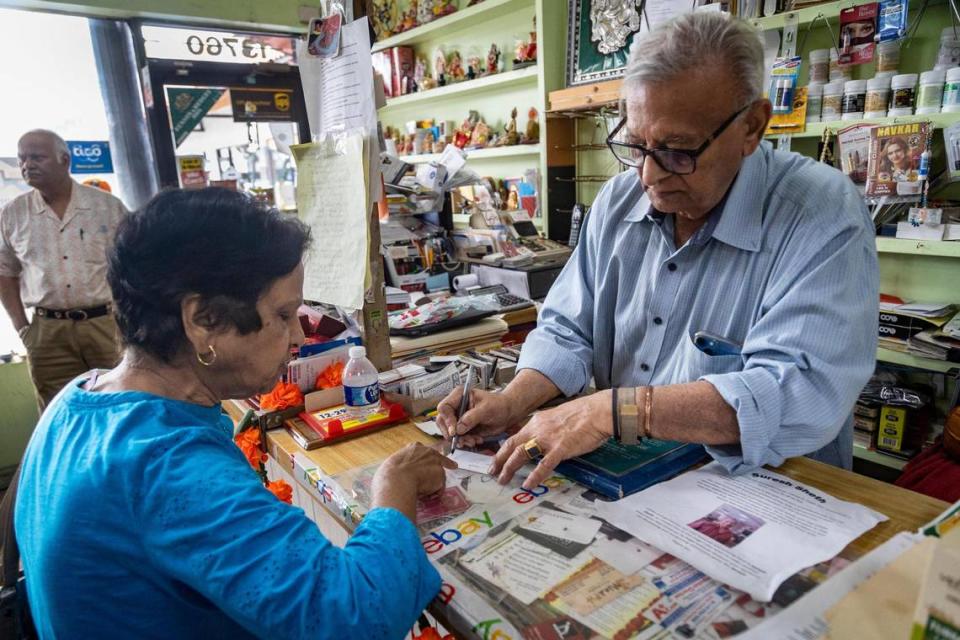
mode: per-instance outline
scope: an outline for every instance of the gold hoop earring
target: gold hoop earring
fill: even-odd
[[[217,357],[217,353],[212,345],[208,345],[208,352],[202,354],[198,352],[196,355],[197,359],[201,365],[208,367],[212,365],[216,362]]]

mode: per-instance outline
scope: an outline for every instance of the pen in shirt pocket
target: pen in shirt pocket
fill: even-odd
[[[742,355],[742,345],[734,341],[724,337],[704,331],[698,331],[694,334],[693,341],[694,345],[701,351],[706,354],[712,356],[717,356]]]

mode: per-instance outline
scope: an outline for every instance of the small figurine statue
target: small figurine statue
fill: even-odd
[[[402,155],[408,155],[414,153],[414,136],[411,134],[406,134],[403,136],[402,149],[398,151]]]
[[[417,17],[417,0],[410,0],[410,4],[406,12],[404,13],[401,21],[397,28],[398,33],[410,30],[418,26]]]
[[[516,120],[517,114],[517,109],[513,108],[510,119],[505,127],[504,134],[499,142],[499,146],[510,146],[517,145],[519,141],[519,137],[517,131],[517,124]]]
[[[499,62],[501,53],[496,44],[492,43],[486,58],[486,75],[494,74],[499,72]]]
[[[471,142],[473,131],[480,120],[478,112],[471,110],[468,115],[454,133],[453,144],[462,150]]]
[[[538,119],[538,110],[532,106],[528,112],[528,120],[525,132],[521,139],[521,144],[534,144],[539,142],[539,137],[540,129]]]
[[[416,59],[413,78],[415,87],[417,91],[422,91],[426,89],[425,85],[426,75],[426,61],[421,57],[417,57]]]
[[[490,130],[489,126],[481,119],[473,128],[469,145],[470,148],[483,148],[487,146],[489,138]]]
[[[372,20],[375,33],[378,40],[388,38],[394,34],[394,28],[397,23],[397,11],[396,0],[373,0],[373,13]]]
[[[434,72],[438,86],[445,86],[447,82],[446,74],[447,72],[447,64],[446,57],[442,49],[436,48],[434,55]]]
[[[519,210],[519,195],[517,187],[515,185],[511,185],[507,196],[505,208],[507,210]]]
[[[472,56],[467,59],[467,79],[472,80],[480,76],[481,69],[481,60],[479,56]]]
[[[417,11],[417,18],[420,25],[426,24],[430,22],[434,19],[434,6],[435,0],[418,0]]]
[[[450,58],[448,70],[449,78],[449,82],[459,82],[465,79],[465,73],[459,51],[454,51]]]
[[[433,143],[432,148],[432,153],[439,154],[443,152],[447,144],[445,137],[441,136],[438,140]]]
[[[435,141],[433,132],[428,130],[423,138],[421,146],[420,153],[431,153],[433,149]]]
[[[434,0],[433,9],[434,18],[448,15],[455,12],[457,9],[455,2],[452,0]]]
[[[514,68],[523,68],[535,64],[537,59],[537,51],[536,30],[529,32],[530,36],[530,40],[519,40],[515,47]]]

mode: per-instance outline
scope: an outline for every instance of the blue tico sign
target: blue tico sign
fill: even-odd
[[[108,141],[66,141],[71,159],[70,171],[74,174],[92,174],[113,173],[112,158]]]

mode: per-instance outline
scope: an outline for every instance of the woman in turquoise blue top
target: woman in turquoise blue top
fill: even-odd
[[[263,208],[235,191],[210,190],[165,192],[121,225],[109,261],[109,278],[125,352],[121,365],[110,371],[83,377],[67,386],[42,416],[23,461],[15,522],[32,610],[41,638],[401,638],[440,588],[440,576],[428,562],[413,524],[416,498],[443,488],[446,458],[423,446],[411,446],[390,457],[375,477],[373,507],[343,550],[330,544],[301,510],[282,503],[264,488],[232,440],[230,423],[221,415],[220,401],[271,390],[303,335],[296,312],[302,301],[303,258],[310,232],[297,219]]]

